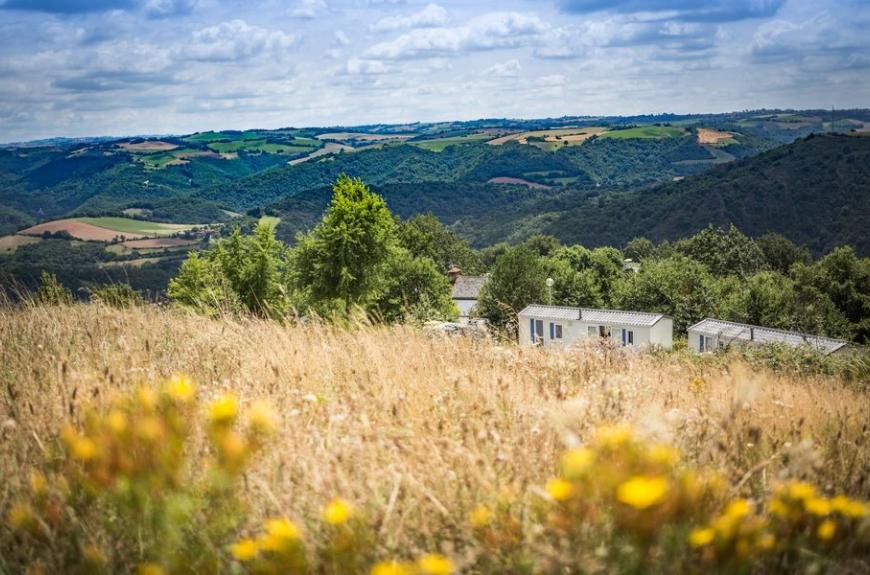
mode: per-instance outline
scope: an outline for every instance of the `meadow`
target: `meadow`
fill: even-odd
[[[9,520],[0,530],[0,572],[72,570],[73,557],[83,571],[191,572],[173,562],[172,552],[213,558],[208,572],[366,573],[388,574],[622,572],[792,572],[809,568],[859,573],[868,569],[866,505],[858,501],[870,497],[870,397],[856,385],[833,376],[751,367],[734,356],[694,357],[683,351],[645,355],[592,346],[565,353],[521,348],[509,342],[442,337],[411,326],[287,324],[243,318],[208,319],[171,308],[144,306],[121,310],[95,305],[0,307],[0,419],[2,423],[0,509]],[[234,522],[221,515],[222,536],[214,527],[165,531],[156,544],[148,537],[154,521],[122,538],[117,510],[142,511],[123,494],[150,493],[148,502],[169,501],[164,521],[208,514],[208,508],[189,510],[202,485],[221,469],[232,482]],[[112,467],[124,482],[93,467],[106,442],[118,442],[126,436],[141,460],[155,452],[168,470],[149,470],[140,484],[134,472]],[[802,504],[824,506],[825,521],[798,510],[794,523],[763,523],[792,531],[761,531],[761,511]],[[76,494],[79,485],[88,495],[57,516],[53,493]],[[146,443],[181,424],[184,451],[173,442]],[[625,474],[612,502],[602,484]],[[154,495],[155,484],[172,494],[192,486],[183,499]],[[630,475],[640,464],[660,475],[647,479]],[[231,431],[250,412],[244,433]],[[124,435],[129,416],[134,435]],[[269,440],[256,434],[268,427]]]
[[[683,129],[678,127],[670,126],[645,125],[631,128],[617,130],[613,130],[600,134],[600,138],[615,138],[620,139],[643,138],[661,138],[678,137],[685,133]]]

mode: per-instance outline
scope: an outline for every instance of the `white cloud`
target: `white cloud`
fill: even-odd
[[[371,31],[380,32],[394,31],[399,29],[422,28],[444,26],[448,23],[448,15],[447,10],[436,4],[429,4],[419,12],[409,15],[393,16],[385,18],[377,22],[370,27]]]
[[[182,15],[191,13],[198,6],[198,0],[147,0],[143,7],[147,16],[154,18],[161,18]]]
[[[195,31],[190,44],[181,48],[180,53],[182,57],[193,60],[219,62],[243,60],[265,53],[275,53],[279,55],[291,47],[296,41],[296,36],[279,31],[252,26],[241,20],[234,20]]]
[[[302,0],[298,4],[296,8],[290,12],[293,17],[305,19],[313,19],[317,17],[320,12],[327,10],[328,6],[326,0]]]
[[[343,31],[339,30],[334,33],[335,44],[339,46],[348,46],[351,42],[348,36]]]
[[[495,64],[484,70],[483,75],[502,78],[518,77],[523,68],[517,59],[512,59],[504,62]]]
[[[537,16],[517,13],[492,13],[473,19],[466,25],[455,27],[445,27],[425,29],[401,35],[393,40],[372,45],[366,52],[368,58],[396,60],[400,59],[444,55],[456,55],[467,52],[497,49],[514,48],[540,42],[540,36],[551,28]]]
[[[391,67],[380,61],[376,60],[369,60],[357,58],[350,58],[347,63],[345,70],[348,75],[379,75],[388,73],[391,71]]]

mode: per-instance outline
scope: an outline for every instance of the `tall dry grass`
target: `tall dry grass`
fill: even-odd
[[[779,375],[737,364],[724,367],[675,354],[656,356],[594,348],[560,352],[428,335],[411,327],[357,326],[349,329],[320,324],[286,326],[259,320],[211,320],[174,310],[147,306],[124,310],[81,304],[58,307],[0,308],[0,371],[2,438],[0,445],[0,509],[5,509],[27,484],[24,470],[37,463],[56,438],[63,422],[80,414],[83,404],[107,405],[113,395],[144,385],[156,385],[175,372],[188,373],[206,399],[230,391],[246,402],[266,398],[280,417],[276,439],[244,478],[243,495],[250,506],[252,523],[273,515],[286,515],[303,524],[317,517],[326,502],[339,495],[367,512],[377,532],[378,555],[411,554],[446,546],[461,547],[471,536],[466,517],[475,504],[506,488],[523,497],[553,475],[561,449],[583,442],[602,423],[629,421],[644,434],[680,446],[686,460],[724,472],[735,495],[751,497],[767,492],[775,480],[805,478],[827,492],[869,497],[870,449],[870,398],[830,377]],[[11,544],[4,532],[0,544]]]

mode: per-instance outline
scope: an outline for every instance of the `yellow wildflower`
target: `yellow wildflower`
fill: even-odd
[[[32,470],[29,479],[30,490],[35,496],[39,496],[45,493],[47,485],[46,477],[38,470]]]
[[[410,575],[413,573],[413,569],[407,564],[394,561],[383,561],[374,565],[371,569],[370,574],[373,575]]]
[[[113,408],[107,416],[106,419],[108,426],[114,433],[119,434],[125,431],[127,427],[127,416],[121,411]]]
[[[700,529],[695,529],[690,533],[689,540],[690,544],[694,547],[701,547],[707,545],[713,541],[715,537],[715,531],[710,528],[698,528]]]
[[[14,530],[18,530],[23,529],[30,525],[34,518],[33,510],[27,503],[19,502],[13,505],[8,514],[7,519],[8,525]]]
[[[154,563],[143,563],[138,565],[137,570],[137,575],[164,575],[165,571],[161,565]]]
[[[827,541],[833,538],[836,532],[836,524],[831,520],[825,520],[818,526],[816,534],[817,534],[818,538],[824,541]]]
[[[334,499],[323,509],[323,520],[330,525],[337,526],[345,523],[353,516],[353,509],[347,502],[341,499]]]
[[[492,512],[487,506],[479,505],[469,513],[469,521],[472,526],[476,528],[481,528],[489,525],[492,520]]]
[[[210,407],[210,418],[212,423],[219,425],[230,424],[235,421],[238,415],[238,402],[235,396],[231,394],[225,394],[213,402]]]
[[[136,423],[135,430],[136,435],[142,439],[148,441],[155,441],[163,435],[164,430],[162,422],[159,418],[153,416],[149,416],[142,419]]]
[[[853,500],[841,495],[830,500],[831,507],[832,511],[838,512],[847,517],[856,518],[862,518],[868,514],[868,508],[866,504],[859,501]]]
[[[454,571],[454,567],[452,561],[448,558],[439,554],[428,554],[423,556],[418,560],[418,564],[420,571],[423,575],[451,575]]]
[[[73,457],[86,462],[95,459],[98,453],[98,448],[95,442],[89,438],[81,436],[77,434],[71,434],[67,440],[67,444]]]
[[[724,514],[727,518],[736,520],[747,516],[751,511],[752,507],[750,502],[745,499],[737,499],[727,504]]]
[[[256,557],[259,551],[258,543],[252,539],[247,538],[239,541],[231,546],[231,553],[236,560],[243,562],[249,561]]]
[[[556,501],[565,501],[571,498],[574,492],[574,488],[571,483],[562,479],[556,478],[551,480],[547,484],[546,489],[550,496]]]
[[[831,504],[827,499],[816,497],[805,501],[805,505],[806,511],[814,515],[821,516],[827,516],[831,511]]]
[[[577,448],[566,451],[562,457],[561,463],[563,472],[566,477],[570,479],[576,479],[584,474],[589,468],[594,459],[594,455],[592,451],[586,448]]]
[[[252,404],[249,416],[249,423],[251,430],[257,433],[266,434],[274,433],[276,426],[276,416],[269,404],[263,401],[257,401]]]
[[[149,411],[153,410],[156,406],[157,402],[156,394],[151,390],[146,388],[140,388],[137,394],[137,398],[140,405],[144,410]]]
[[[176,374],[171,377],[166,388],[167,393],[172,399],[182,403],[186,403],[192,400],[196,394],[195,387],[188,376],[181,374]]]
[[[299,539],[300,535],[300,530],[293,522],[285,518],[275,518],[267,521],[266,524],[266,530],[268,534],[284,539],[291,540]]]
[[[788,487],[788,494],[792,499],[803,500],[809,499],[816,496],[815,486],[805,482],[792,482]]]
[[[669,446],[658,444],[651,447],[648,453],[649,459],[654,463],[665,466],[671,466],[677,463],[680,457],[679,451]]]
[[[640,510],[646,509],[663,501],[669,490],[669,486],[667,480],[661,477],[648,477],[636,476],[621,484],[617,490],[617,499],[621,502]]]
[[[611,449],[620,447],[628,443],[633,438],[633,432],[630,426],[623,424],[618,425],[604,426],[599,429],[596,435],[596,442],[602,447]]]

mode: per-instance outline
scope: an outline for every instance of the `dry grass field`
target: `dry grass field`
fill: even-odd
[[[21,235],[40,236],[45,232],[55,233],[56,232],[66,232],[76,239],[87,241],[110,242],[122,235],[130,239],[137,239],[146,238],[147,236],[143,234],[125,232],[121,232],[103,227],[98,226],[75,219],[62,219],[41,223],[21,231]]]
[[[761,500],[777,483],[792,479],[808,480],[828,495],[870,496],[870,397],[832,377],[783,375],[720,361],[705,361],[682,354],[649,355],[590,348],[561,353],[492,342],[434,336],[412,327],[289,325],[246,319],[212,320],[154,306],[124,310],[81,304],[67,307],[0,308],[0,421],[3,429],[0,444],[0,509],[5,513],[27,488],[27,472],[51,451],[65,420],[80,421],[86,405],[107,409],[114,397],[144,387],[156,389],[174,373],[186,373],[198,386],[198,396],[206,403],[228,392],[238,397],[243,408],[265,398],[277,414],[277,433],[244,475],[241,496],[249,511],[246,529],[253,529],[269,516],[284,516],[314,533],[324,505],[339,496],[362,512],[375,536],[371,544],[373,558],[414,556],[427,550],[448,554],[458,566],[473,565],[480,550],[467,517],[479,504],[510,493],[526,523],[544,494],[543,486],[557,471],[562,450],[588,442],[601,425],[627,423],[645,440],[677,446],[686,465],[716,469],[724,475],[727,496]],[[17,544],[6,526],[0,529],[0,557]],[[206,441],[198,434],[193,451],[202,452]],[[15,569],[0,558],[0,573]]]

